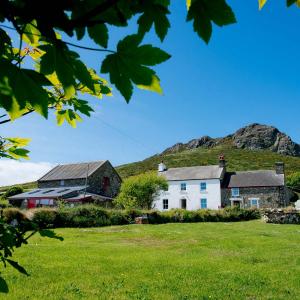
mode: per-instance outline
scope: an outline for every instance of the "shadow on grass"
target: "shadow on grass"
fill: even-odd
[[[7,284],[5,280],[1,277],[0,278],[0,293],[8,293],[9,291],[8,285]]]

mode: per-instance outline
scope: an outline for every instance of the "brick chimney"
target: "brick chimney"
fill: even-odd
[[[226,169],[226,162],[225,157],[222,153],[220,156],[219,154],[219,167],[222,168]]]
[[[161,162],[158,166],[158,172],[163,172],[167,170],[167,168],[163,161],[161,161]]]
[[[285,172],[285,167],[283,162],[276,162],[275,164],[275,168],[276,174],[284,174]]]

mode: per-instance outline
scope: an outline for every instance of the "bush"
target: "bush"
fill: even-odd
[[[203,210],[191,211],[180,209],[174,209],[169,211],[161,212],[154,210],[114,210],[106,209],[93,205],[84,205],[71,208],[54,209],[48,208],[40,208],[29,211],[33,214],[31,220],[41,228],[66,227],[95,227],[111,225],[121,225],[134,223],[136,217],[143,216],[147,216],[150,224],[177,223],[204,222],[230,222],[251,220],[260,218],[260,211],[253,209],[228,208],[220,210]],[[14,214],[22,213],[18,209],[13,209],[6,213],[11,215],[10,220],[15,219]]]
[[[57,227],[57,215],[58,213],[56,209],[46,208],[38,208],[36,209],[31,211],[32,215],[31,221],[38,225],[39,228],[52,228]]]
[[[13,186],[15,187],[12,187],[6,190],[7,191],[3,194],[3,198],[7,198],[15,195],[23,193],[23,188],[18,186]]]
[[[10,224],[12,221],[17,220],[19,223],[23,221],[27,220],[26,216],[22,211],[17,208],[7,208],[3,210],[2,215],[5,222]]]

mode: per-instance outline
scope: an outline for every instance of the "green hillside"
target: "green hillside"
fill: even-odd
[[[124,178],[151,170],[156,170],[159,163],[163,160],[167,167],[178,167],[217,164],[219,155],[224,153],[227,163],[227,167],[228,171],[256,170],[259,169],[274,169],[275,162],[282,161],[285,163],[287,175],[296,171],[300,171],[300,157],[297,157],[282,155],[266,150],[254,150],[238,149],[229,144],[223,144],[212,148],[200,148],[162,155],[156,155],[141,161],[119,166],[116,168],[121,177]],[[20,184],[25,190],[37,187],[36,182],[32,182],[30,183]],[[9,187],[0,187],[0,193],[6,190]]]
[[[123,179],[124,178],[151,170],[156,170],[158,163],[163,160],[167,167],[181,167],[185,166],[208,165],[217,164],[219,155],[224,153],[227,163],[228,171],[257,170],[258,169],[273,169],[276,161],[283,161],[286,166],[286,175],[296,171],[300,171],[300,157],[295,157],[278,154],[270,151],[262,150],[254,150],[236,149],[231,145],[223,144],[212,148],[198,148],[190,150],[185,150],[181,152],[153,156],[142,161],[128,164],[117,167],[117,170]]]

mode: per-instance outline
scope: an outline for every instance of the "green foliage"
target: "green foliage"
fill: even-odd
[[[76,206],[78,207],[57,209],[49,208],[38,208],[29,211],[31,215],[30,220],[35,227],[42,229],[68,227],[99,227],[113,225],[121,225],[134,223],[136,217],[147,216],[150,224],[176,223],[207,222],[225,222],[246,221],[260,218],[260,211],[252,209],[246,209],[228,208],[220,210],[205,210],[189,211],[181,209],[175,209],[165,212],[161,212],[154,210],[148,210],[128,209],[124,210],[110,209],[105,209],[98,206],[90,205]],[[4,209],[5,221],[10,222],[13,220],[22,220],[25,216],[19,209]]]
[[[26,146],[30,141],[30,139],[18,138],[6,138],[0,137],[0,158],[2,157],[12,159],[19,159],[23,158],[24,159],[28,159],[28,152],[30,152],[22,147]]]
[[[227,171],[239,171],[265,169],[274,170],[274,165],[276,161],[281,161],[285,163],[286,174],[298,171],[300,168],[300,158],[278,154],[267,150],[254,151],[245,149],[237,149],[233,146],[225,143],[211,148],[199,148],[190,150],[186,150],[174,153],[169,153],[153,156],[141,161],[120,166],[116,168],[121,177],[124,178],[157,169],[158,164],[163,160],[168,167],[183,167],[205,165],[214,165],[218,163],[218,158],[221,153],[225,155],[227,162]]]
[[[158,175],[154,173],[147,173],[135,176],[134,176],[124,180],[121,186],[120,192],[118,196],[115,201],[115,206],[128,209],[132,208],[151,209],[153,201],[155,197],[160,190],[165,190],[168,188],[168,184],[165,178]]]
[[[300,191],[300,172],[297,172],[293,173],[287,176],[286,181],[287,186],[297,191]]]
[[[11,187],[5,191],[5,193],[3,195],[4,198],[7,198],[18,194],[23,193],[23,188],[19,186],[13,186]]]

